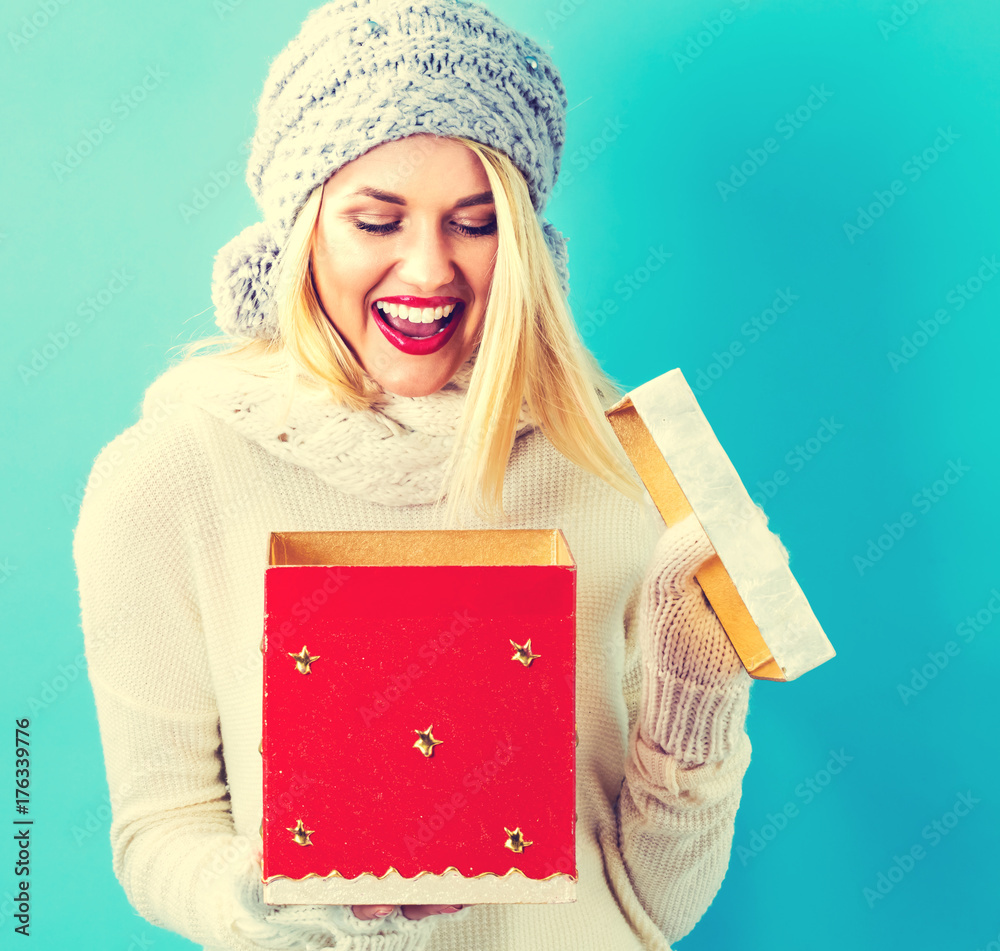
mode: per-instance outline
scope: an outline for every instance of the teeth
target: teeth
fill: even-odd
[[[447,305],[434,308],[416,308],[405,305],[376,301],[377,306],[384,312],[388,312],[392,317],[399,317],[414,323],[429,323],[447,316],[453,312],[457,305]]]

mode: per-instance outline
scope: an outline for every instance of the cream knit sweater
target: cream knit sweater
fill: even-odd
[[[116,874],[140,914],[213,950],[334,948],[350,951],[661,951],[690,931],[711,902],[725,874],[750,745],[744,726],[750,682],[692,576],[711,551],[702,531],[690,520],[665,532],[655,510],[635,504],[562,457],[539,431],[524,423],[511,454],[505,481],[506,518],[499,527],[471,518],[465,527],[562,528],[578,566],[577,822],[578,901],[559,905],[482,905],[413,923],[396,911],[387,919],[362,923],[344,906],[264,906],[256,861],[261,817],[261,640],[266,542],[272,530],[374,530],[443,528],[435,505],[438,468],[450,445],[467,375],[431,398],[391,400],[379,413],[351,414],[301,394],[288,401],[279,385],[202,357],[167,372],[148,392],[142,419],[103,449],[90,476],[74,544],[90,678],[96,699],[113,811],[111,834]]]

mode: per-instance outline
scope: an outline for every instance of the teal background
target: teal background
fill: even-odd
[[[563,177],[548,216],[570,239],[571,301],[589,345],[627,388],[678,365],[699,389],[701,405],[750,491],[760,498],[791,553],[793,568],[839,656],[792,685],[755,684],[748,727],[755,748],[737,820],[730,871],[715,902],[681,948],[785,951],[901,947],[916,951],[1000,948],[1000,831],[995,700],[1000,572],[997,545],[999,279],[973,284],[982,260],[998,254],[1000,14],[994,0],[878,2],[859,0],[689,0],[666,7],[655,0],[493,0],[495,11],[549,46],[566,82],[571,107]],[[146,5],[80,0],[8,2],[0,15],[0,126],[4,131],[0,256],[4,293],[3,525],[0,552],[4,656],[2,709],[11,742],[0,753],[0,776],[13,774],[13,718],[32,718],[33,936],[38,947],[182,949],[192,945],[137,918],[111,873],[107,792],[93,701],[86,679],[70,546],[84,480],[99,449],[136,418],[143,390],[166,365],[170,348],[213,331],[208,281],[215,250],[258,216],[242,177],[254,108],[269,63],[313,4],[198,0]],[[54,167],[104,118],[112,124],[102,141],[68,173]],[[916,844],[925,854],[878,899],[865,895]],[[798,299],[754,340],[752,326],[781,290]],[[932,822],[944,821],[961,793],[979,802],[933,845]],[[239,171],[193,216],[182,210],[233,162]],[[128,280],[89,321],[80,312],[118,273]],[[12,889],[13,847],[4,835],[0,900]],[[753,172],[723,197],[718,184],[746,160]],[[878,191],[891,195],[868,227],[857,224]],[[14,947],[13,922],[0,912],[0,944]],[[757,168],[750,154],[770,136],[777,146]],[[149,88],[142,103],[122,100],[146,76]],[[0,822],[13,817],[13,791],[7,782]],[[16,36],[35,15],[41,25],[23,43]],[[824,771],[833,751],[845,764],[835,776]],[[641,271],[653,248],[661,251],[657,270]],[[813,85],[827,100],[809,109]],[[782,120],[802,106],[797,129]],[[911,163],[927,149],[924,172]]]

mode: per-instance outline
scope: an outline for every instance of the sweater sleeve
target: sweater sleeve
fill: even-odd
[[[136,910],[151,922],[209,947],[253,951],[263,948],[306,949],[333,947],[347,951],[420,951],[435,926],[435,917],[413,922],[396,911],[388,918],[365,922],[343,906],[267,906],[262,901],[256,843],[235,834],[227,790],[217,707],[199,615],[198,595],[189,558],[192,520],[197,516],[198,455],[195,437],[166,433],[166,423],[151,437],[135,426],[105,448],[95,464],[87,487],[74,542],[88,670],[96,702],[112,807],[111,840],[115,874]]]
[[[630,727],[625,776],[618,803],[619,845],[628,876],[646,913],[671,943],[688,934],[714,899],[728,867],[736,813],[752,747],[744,727],[751,681],[693,575],[714,551],[698,521],[692,516],[662,533],[645,576],[633,592],[627,618],[632,649],[641,651],[639,700]]]

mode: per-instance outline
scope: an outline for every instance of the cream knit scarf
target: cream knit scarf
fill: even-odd
[[[443,498],[445,466],[452,450],[473,369],[470,359],[440,391],[426,397],[404,397],[386,393],[370,411],[355,411],[334,404],[327,394],[297,387],[290,398],[288,381],[256,374],[210,356],[192,358],[168,370],[147,389],[143,412],[150,416],[154,407],[175,404],[194,404],[278,457],[309,470],[346,493],[391,506],[431,503]],[[524,405],[517,428],[518,437],[533,427]]]

